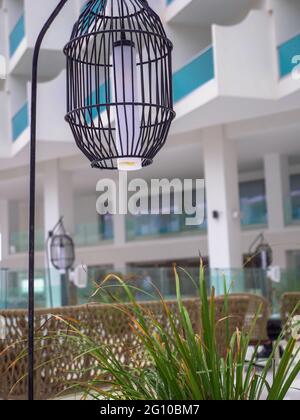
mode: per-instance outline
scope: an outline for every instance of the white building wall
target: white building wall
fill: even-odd
[[[276,39],[277,45],[279,45],[300,33],[299,21],[300,17],[300,4],[299,0],[269,0],[269,6],[273,13],[274,14]]]
[[[225,96],[236,97],[235,109],[246,102],[239,102],[241,98],[248,98],[255,109],[258,102],[253,103],[252,99],[263,99],[263,107],[272,106],[276,95],[274,82],[277,69],[275,57],[277,45],[299,32],[299,0],[269,0],[275,14],[266,13],[263,2],[253,2],[253,7],[262,9],[249,14],[247,18],[235,26],[222,27],[214,26],[215,61],[219,93]],[[210,211],[215,207],[224,206],[226,217],[221,229],[212,229],[210,251],[215,266],[241,267],[241,253],[246,253],[251,243],[259,231],[241,232],[237,220],[232,219],[233,210],[238,212],[238,200],[237,193],[238,183],[234,147],[220,140],[220,149],[211,152],[220,164],[216,173],[210,167],[210,195],[218,199],[215,206],[210,206]],[[208,243],[206,235],[191,235],[187,237],[161,238],[125,243],[125,217],[117,217],[115,221],[115,243],[78,250],[78,258],[89,265],[113,264],[118,268],[132,262],[145,262],[191,258],[197,258],[200,249],[203,256],[208,254]],[[274,188],[273,175],[275,166],[267,162],[267,187],[270,216],[270,229],[266,230],[267,236],[274,248],[277,264],[285,267],[287,250],[300,248],[297,238],[299,228],[288,229],[283,223],[282,201],[286,195],[286,182],[277,171],[275,177],[278,181],[278,188]],[[67,128],[62,121],[65,111],[65,98],[58,103],[55,98],[64,90],[64,76],[63,72],[57,79],[43,85],[39,88],[39,139],[59,142],[71,139]],[[165,28],[174,43],[174,71],[178,69],[211,43],[212,37],[210,25],[199,26],[194,24],[186,25],[172,23]],[[71,185],[70,174],[65,176],[60,174],[57,162],[50,162],[45,187],[45,232],[56,223],[59,216],[63,213],[62,194],[68,206],[72,207],[72,197],[64,189],[66,185]],[[11,116],[28,100],[27,85],[30,66],[26,77],[11,76],[8,85],[11,94],[10,105],[6,105],[5,96],[0,97],[0,123],[3,114],[7,124],[1,124],[1,149],[5,138],[10,138]],[[79,1],[71,0],[47,37],[42,49],[60,51],[70,34],[71,25],[74,21],[79,9]],[[41,24],[57,4],[56,0],[43,1],[25,0],[26,34],[28,49],[32,48]],[[95,223],[97,217],[94,207],[94,201],[89,199],[84,205],[76,204],[75,221],[85,217]],[[9,17],[8,22],[10,31],[22,13],[22,0],[6,0]],[[199,108],[201,113],[207,102],[211,102],[208,116],[217,115],[223,117],[225,103],[214,107],[217,98],[208,95],[208,99],[204,98]],[[151,4],[165,17],[165,0],[151,0]],[[27,256],[16,256],[10,264],[25,267]],[[187,130],[191,127],[184,119],[181,141],[185,142]],[[224,159],[226,155],[233,165],[230,169],[232,173],[226,171]],[[38,264],[44,265],[43,254],[38,254]],[[205,87],[197,93],[199,99],[203,98]],[[63,123],[53,125],[51,121],[60,119]],[[26,228],[25,218],[18,229]],[[231,119],[240,118],[237,111]],[[274,40],[272,26],[274,24],[276,39]],[[215,191],[222,185],[220,195]],[[27,153],[22,164],[27,164]],[[220,253],[220,243],[225,249]],[[10,115],[6,115],[5,109],[9,109]],[[231,105],[225,110],[231,112]],[[220,150],[224,152],[224,156],[220,156]],[[194,111],[192,104],[189,113]]]

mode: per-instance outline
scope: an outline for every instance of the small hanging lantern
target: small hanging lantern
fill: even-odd
[[[264,242],[263,242],[256,248],[255,253],[256,257],[255,258],[257,267],[261,268],[264,270],[266,270],[272,265],[273,261],[273,253],[272,249],[268,243]]]
[[[273,251],[270,245],[267,243],[263,234],[260,234],[255,240],[252,244],[249,251],[250,257],[250,266],[261,269],[266,270],[272,265],[273,261]]]
[[[72,239],[66,232],[62,219],[58,223],[54,229],[50,234],[50,259],[53,266],[57,269],[62,271],[66,271],[70,270],[73,266],[75,261],[75,250],[74,243]]]
[[[67,111],[66,120],[70,125],[77,145],[90,161],[94,168],[132,171],[150,165],[165,143],[174,117],[172,90],[172,64],[171,55],[173,47],[165,32],[159,16],[150,8],[146,0],[90,0],[75,25],[69,42],[64,49],[67,60]]]

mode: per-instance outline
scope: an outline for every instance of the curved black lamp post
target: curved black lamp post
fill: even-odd
[[[151,164],[154,158],[166,142],[170,127],[175,115],[173,109],[171,43],[167,37],[159,17],[149,6],[146,0],[90,0],[73,28],[71,39],[64,49],[67,60],[67,105],[68,111],[66,119],[70,126],[78,147],[90,161],[93,167],[103,169],[136,170]],[[34,400],[34,321],[35,209],[36,159],[36,126],[38,62],[41,45],[48,30],[68,0],[61,0],[40,32],[34,49],[32,72],[31,113],[29,246],[29,302],[28,355],[29,359],[28,378],[28,400]]]

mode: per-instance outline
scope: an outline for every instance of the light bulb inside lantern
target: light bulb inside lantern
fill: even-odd
[[[135,105],[138,100],[137,65],[136,60],[136,52],[134,43],[126,39],[122,39],[114,44],[113,58],[114,74],[114,90],[115,102],[119,104],[115,108],[116,140],[116,145],[118,156],[124,156],[124,158],[118,158],[117,163],[118,169],[122,171],[134,171],[142,168],[142,158],[130,157],[135,154],[139,139],[140,133],[140,119],[138,106]]]

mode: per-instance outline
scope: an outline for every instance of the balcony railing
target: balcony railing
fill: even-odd
[[[25,21],[24,14],[23,14],[18,21],[10,34],[9,39],[9,47],[10,57],[12,57],[18,48],[25,36]]]
[[[229,293],[250,293],[266,297],[271,305],[274,314],[278,314],[280,309],[280,300],[282,295],[287,292],[300,292],[300,270],[294,269],[280,270],[278,281],[274,282],[266,271],[259,269],[207,269],[206,271],[207,286],[210,291],[212,284],[216,289],[216,295],[224,294],[224,279],[229,287]],[[85,289],[77,289],[77,301],[79,305],[88,303],[97,286],[109,273],[116,272],[126,276],[126,282],[139,301],[158,299],[157,289],[167,299],[176,299],[176,284],[174,278],[174,272],[172,267],[159,268],[155,267],[128,267],[125,272],[121,270],[113,270],[111,266],[88,267],[88,282]],[[28,302],[28,275],[27,270],[6,270],[0,269],[0,309],[26,309]],[[48,274],[45,270],[41,269],[35,272],[35,296],[36,306],[42,308],[50,307],[49,295],[49,289]],[[197,296],[196,286],[199,276],[199,267],[187,267],[187,272],[191,275],[195,282],[194,284],[190,277],[180,269],[180,280],[182,296],[187,297]],[[126,295],[117,281],[112,281],[104,287],[110,293],[125,301]],[[53,296],[61,296],[61,286],[52,281],[51,292]],[[106,300],[108,296],[104,292],[93,298],[93,302]],[[57,270],[50,269],[50,279],[57,278]]]
[[[28,104],[29,103],[25,103],[22,107],[14,116],[12,120],[12,135],[13,141],[16,141],[23,132],[27,129],[29,125]]]
[[[100,244],[105,241],[113,241],[113,225],[112,218],[107,218],[104,223],[100,224],[92,223],[87,223],[77,224],[75,227],[75,233],[74,238],[76,246],[80,247],[84,247],[95,246]]]
[[[127,234],[127,240],[130,241],[138,239],[148,239],[157,237],[177,235],[179,234],[206,233],[206,223],[198,226],[186,226],[185,220],[187,216],[171,214],[171,215],[134,215],[127,216],[126,224]]]
[[[86,118],[88,123],[89,123],[96,118],[103,112],[105,111],[106,107],[102,105],[103,106],[97,106],[101,104],[105,104],[108,102],[106,98],[107,96],[106,89],[106,85],[102,84],[96,92],[96,90],[93,92],[91,97],[87,97],[85,103],[86,107],[92,107],[92,110],[86,110]]]
[[[173,74],[173,86],[174,102],[178,102],[198,88],[202,86],[211,80],[213,80],[215,76],[214,68],[213,47],[209,47],[202,51],[197,57],[193,59],[183,67]],[[99,106],[98,105],[107,103],[109,100],[110,93],[107,92],[106,85],[102,84],[97,91],[95,90],[91,96],[86,98],[85,103],[86,107],[93,107],[91,111],[86,111],[86,118],[88,123],[97,118],[107,108],[103,105]]]
[[[214,79],[215,75],[214,69],[213,48],[209,47],[203,51],[195,58],[187,64],[173,75],[174,95],[174,101],[177,102],[185,97],[201,86]]]
[[[294,58],[300,55],[300,33],[298,35],[290,39],[278,47],[279,66],[280,70],[280,77],[283,78],[289,75],[293,70],[295,66],[299,63],[299,58],[298,61]]]
[[[299,225],[300,223],[300,195],[298,195],[291,193],[291,195],[290,200],[286,200],[285,204],[284,202],[285,223],[287,226],[294,225]]]
[[[242,227],[246,228],[250,228],[256,226],[266,226],[268,223],[267,206],[266,197],[259,197],[252,199],[241,199],[240,209],[241,211],[241,223]]]
[[[10,253],[12,254],[25,253],[28,251],[28,247],[29,239],[28,232],[11,232],[10,235]],[[37,231],[36,229],[35,243],[35,247],[37,251],[42,251],[44,248],[44,244],[45,240],[44,235],[44,230],[42,229],[38,229]]]

